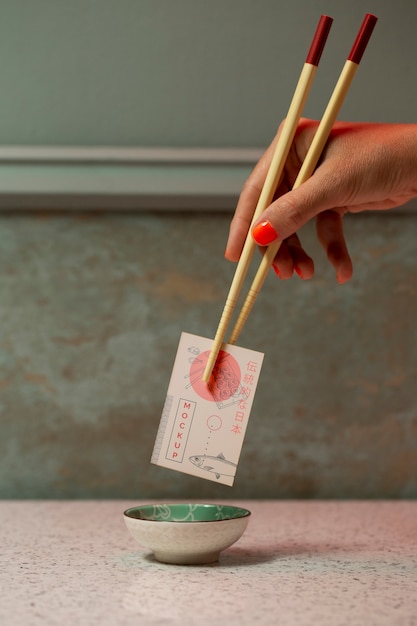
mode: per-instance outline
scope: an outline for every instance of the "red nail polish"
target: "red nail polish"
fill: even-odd
[[[297,273],[300,278],[302,278],[302,273],[300,269],[296,264],[294,267],[295,272]]]
[[[280,272],[278,266],[274,264],[272,264],[273,269],[276,275],[280,278]]]
[[[267,246],[272,242],[277,239],[278,235],[277,233],[268,220],[264,220],[252,229],[252,233],[253,237],[258,244],[262,246]]]

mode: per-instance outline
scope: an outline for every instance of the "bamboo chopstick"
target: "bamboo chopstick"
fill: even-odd
[[[252,220],[251,226],[271,202],[283,170],[298,124],[314,79],[321,56],[333,21],[331,17],[322,15],[317,26],[306,60],[304,64],[277,144],[274,153]],[[222,345],[241,290],[251,262],[256,245],[250,233],[250,227],[232,282],[204,372],[202,378],[207,383]]]
[[[352,81],[372,33],[377,20],[376,15],[366,14],[351,51],[346,61],[310,147],[292,189],[297,188],[311,176],[321,155],[330,133]],[[260,264],[229,339],[230,344],[235,344],[260,291],[275,257],[282,242],[278,241],[268,246],[261,260]]]

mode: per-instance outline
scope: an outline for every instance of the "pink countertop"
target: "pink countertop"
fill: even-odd
[[[417,625],[417,501],[340,502],[330,501],[238,501],[253,512],[247,531],[237,543],[221,554],[219,563],[207,566],[178,566],[160,564],[128,534],[122,516],[123,511],[138,501],[0,501],[1,548],[0,553],[0,623],[4,626],[70,625],[103,626],[143,626],[266,625],[327,625],[408,626]]]

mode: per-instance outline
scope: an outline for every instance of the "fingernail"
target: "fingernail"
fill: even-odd
[[[302,277],[302,272],[300,268],[296,265],[294,265],[294,270],[298,275],[301,279]]]
[[[253,228],[252,233],[253,237],[258,244],[262,246],[267,246],[279,236],[268,220],[264,220],[257,225]]]
[[[281,276],[280,273],[278,266],[277,266],[274,264],[272,264],[273,269],[276,275],[279,277]]]

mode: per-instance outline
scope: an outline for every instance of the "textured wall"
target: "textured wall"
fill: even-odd
[[[318,248],[312,227],[305,228],[304,242],[317,258],[317,274],[313,281],[281,281],[270,275],[239,343],[265,352],[265,361],[235,483],[233,489],[149,465],[150,457],[181,330],[207,336],[214,334],[234,268],[222,258],[230,216],[226,214],[33,214],[0,214],[0,497],[367,497],[417,497],[417,401],[416,397],[417,351],[417,278],[416,257],[417,223],[414,214],[392,213],[351,217],[346,223],[356,270],[352,283],[340,287]]]

